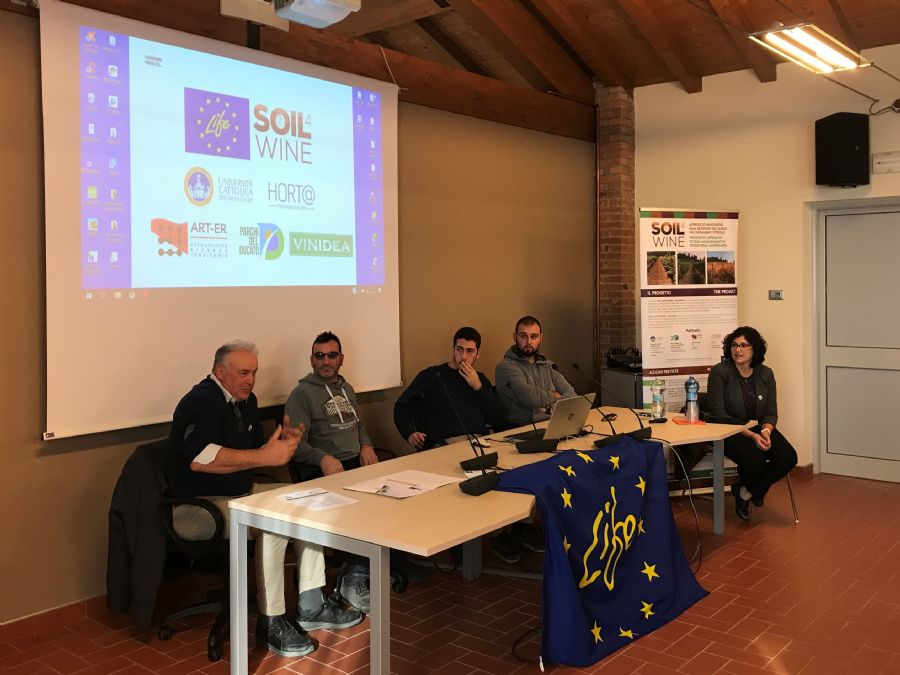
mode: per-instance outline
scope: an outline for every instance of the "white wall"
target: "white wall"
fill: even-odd
[[[810,203],[867,199],[900,195],[900,173],[873,175],[869,185],[848,189],[815,187],[814,120],[836,112],[868,112],[870,101],[790,63],[778,66],[776,82],[761,84],[750,71],[704,78],[702,93],[687,95],[677,84],[660,85],[636,89],[636,205],[740,211],[738,275],[740,323],[756,326],[770,343],[767,363],[774,368],[779,386],[780,425],[798,450],[801,465],[815,461],[813,369],[814,363],[813,229]],[[900,83],[870,67],[860,72],[839,74],[833,78],[881,100],[876,110],[900,97]],[[900,114],[890,112],[870,119],[871,152],[900,151]],[[900,45],[867,50],[865,56],[888,72],[900,76]],[[784,289],[785,301],[768,301],[767,289]]]

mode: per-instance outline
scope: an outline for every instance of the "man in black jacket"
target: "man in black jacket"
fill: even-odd
[[[202,496],[216,504],[228,523],[229,512],[227,504],[230,498],[282,486],[278,484],[255,484],[252,474],[256,468],[286,465],[295,451],[304,431],[302,424],[292,429],[287,415],[267,441],[263,436],[256,398],[253,392],[258,366],[257,351],[253,342],[235,341],[224,345],[216,351],[212,372],[182,398],[175,410],[170,433],[171,452],[167,466],[168,491],[174,497]],[[282,656],[302,656],[316,648],[305,631],[322,628],[338,629],[358,624],[363,619],[359,611],[341,608],[321,592],[326,581],[322,546],[294,541],[300,594],[296,622],[285,617],[284,582],[284,560],[288,537],[262,531],[257,539],[256,556],[257,601],[260,613],[256,628],[257,641]],[[206,512],[193,506],[180,506],[173,513],[174,528],[185,539],[204,539],[210,536],[210,518]]]
[[[487,377],[474,368],[481,345],[481,335],[473,327],[462,327],[453,336],[451,358],[448,362],[432,366],[420,372],[400,396],[394,406],[394,421],[399,432],[416,451],[448,443],[468,433],[478,435],[486,434],[489,426],[494,429],[502,429],[508,426],[504,409],[497,398]]]

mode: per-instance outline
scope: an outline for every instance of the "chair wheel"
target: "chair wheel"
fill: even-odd
[[[170,627],[165,625],[161,625],[158,632],[158,636],[160,641],[166,641],[172,638],[173,632]]]
[[[209,647],[207,652],[209,661],[214,662],[219,661],[222,657],[222,651],[220,647],[216,646],[217,647]]]

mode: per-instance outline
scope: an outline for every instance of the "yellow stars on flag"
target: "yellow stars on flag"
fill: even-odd
[[[577,450],[576,455],[583,459],[586,463],[592,463],[593,459],[587,454],[583,452]]]
[[[643,527],[643,519],[638,520],[638,534],[644,534],[646,533]]]
[[[660,578],[659,574],[656,571],[656,565],[650,565],[644,560],[644,569],[640,572],[648,576],[647,577],[649,582],[652,582],[653,577]]]
[[[564,535],[563,546],[566,554],[571,547],[571,544],[568,542],[566,537]]]
[[[620,626],[619,633],[619,637],[626,637],[633,640],[634,638],[634,634],[632,630],[630,629],[626,630],[621,627]]]
[[[608,459],[613,466],[615,470],[619,470],[620,466],[619,467],[620,457],[618,456],[612,456]]]
[[[639,475],[639,481],[634,486],[641,490],[642,495],[644,495],[646,486],[646,483],[642,476]]]
[[[590,632],[594,635],[595,644],[599,642],[603,642],[601,635],[601,628],[597,626],[596,620],[593,627]]]
[[[569,477],[577,477],[576,473],[575,472],[571,466],[566,466],[558,465],[558,468],[562,471],[566,473]]]
[[[572,508],[571,499],[572,495],[568,492],[566,488],[564,488],[561,494],[562,500],[563,498],[564,508]]]
[[[644,614],[646,620],[652,615],[655,615],[655,612],[652,611],[653,603],[648,603],[641,600],[642,607],[640,611]]]

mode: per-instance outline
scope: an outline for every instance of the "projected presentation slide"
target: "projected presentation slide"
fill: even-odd
[[[133,289],[271,286],[380,286],[385,282],[381,93],[85,26],[80,28],[81,235],[81,284],[88,298],[97,289]]]

